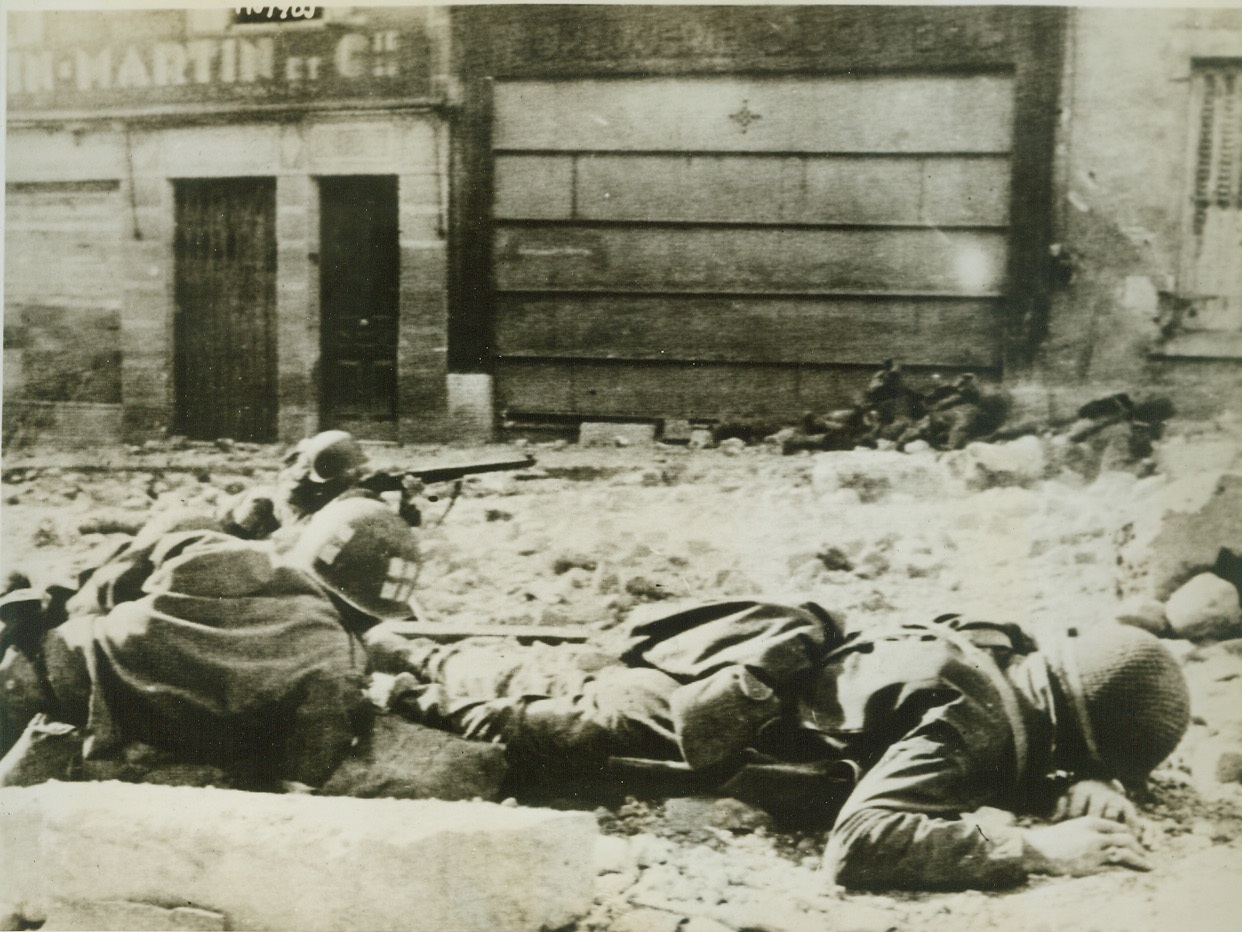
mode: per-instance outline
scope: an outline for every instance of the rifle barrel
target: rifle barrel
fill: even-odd
[[[426,467],[408,469],[407,473],[426,483],[432,483],[452,481],[468,475],[524,469],[534,466],[537,460],[528,456],[517,459],[510,459],[469,463],[455,466]]]

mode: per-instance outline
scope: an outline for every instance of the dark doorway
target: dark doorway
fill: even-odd
[[[275,314],[276,291],[275,180],[269,177],[175,181],[175,289],[174,352],[175,430],[194,439],[232,438],[256,443],[276,440],[277,400]]]
[[[396,379],[399,267],[397,184],[396,176],[346,176],[320,178],[321,308],[321,425],[349,430],[359,436],[374,439],[394,439],[397,393]]]

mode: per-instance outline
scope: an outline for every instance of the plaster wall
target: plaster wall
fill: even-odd
[[[127,132],[93,126],[9,129],[6,180],[9,184],[115,179],[126,216],[115,265],[104,272],[119,295],[120,417],[100,422],[123,426],[119,436],[91,436],[91,442],[161,436],[173,421],[174,179],[265,175],[276,179],[278,259],[277,263],[278,429],[280,440],[295,440],[318,428],[319,295],[318,290],[318,176],[379,173],[398,175],[401,248],[400,328],[398,336],[399,416],[393,441],[442,440],[447,429],[447,344],[445,204],[446,130],[434,115],[359,115],[308,116],[294,123],[260,122],[230,125],[132,126]],[[56,427],[64,420],[57,406],[38,405],[37,434],[47,440],[72,440],[75,433]],[[6,398],[22,409],[21,358],[7,353]],[[53,265],[66,257],[50,255],[45,260]]]
[[[1124,390],[1139,395],[1161,392],[1171,396],[1186,416],[1217,413],[1242,395],[1242,359],[1230,339],[1213,340],[1211,351],[1178,356],[1174,341],[1166,340],[1159,327],[1169,305],[1186,289],[1183,252],[1188,235],[1195,121],[1192,73],[1196,60],[1242,59],[1242,10],[1072,8],[1069,12],[1065,73],[1057,140],[1054,236],[1068,280],[1054,287],[1047,328],[1030,381],[1047,387],[1056,415],[1095,393]]]

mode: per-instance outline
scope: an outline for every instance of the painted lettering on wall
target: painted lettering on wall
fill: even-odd
[[[229,107],[285,102],[372,99],[430,100],[433,96],[432,62],[439,59],[425,31],[418,28],[297,28],[244,29],[230,33],[127,42],[115,39],[95,45],[55,44],[10,48],[7,63],[7,96],[10,113],[123,110],[138,106],[215,105]]]
[[[401,42],[397,31],[382,31],[371,34],[347,33],[337,39],[330,54],[278,54],[274,37],[196,39],[186,42],[162,42],[149,46],[104,47],[98,50],[77,49],[55,52],[48,50],[11,52],[8,64],[8,91],[10,95],[53,94],[62,88],[80,91],[169,87],[191,85],[242,84],[316,82],[329,73],[343,79],[398,77],[401,65]]]

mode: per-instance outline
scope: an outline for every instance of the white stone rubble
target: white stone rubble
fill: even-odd
[[[232,929],[296,929],[302,932],[444,932],[527,932],[564,927],[590,908],[595,872],[590,853],[598,830],[590,813],[507,807],[488,803],[347,799],[114,783],[51,784],[0,790],[0,897],[20,916],[37,923],[67,904],[117,900],[158,905],[177,904],[223,914]]]

